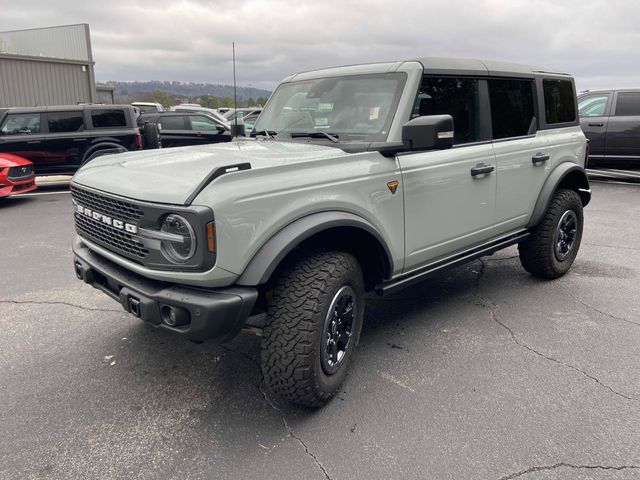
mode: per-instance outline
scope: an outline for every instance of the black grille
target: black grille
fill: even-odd
[[[32,165],[28,165],[24,166],[10,167],[8,175],[9,180],[14,181],[18,181],[26,179],[32,177],[34,174]]]
[[[75,217],[76,228],[81,235],[89,239],[112,248],[129,256],[142,260],[150,253],[135,236],[127,232],[119,230],[93,219],[80,214],[76,212]]]
[[[97,219],[75,212],[75,219],[76,229],[80,235],[99,244],[135,260],[143,260],[150,254],[137,236],[126,231],[118,229]],[[97,193],[72,186],[71,193],[74,200],[78,205],[112,218],[128,223],[139,225],[139,221],[144,215],[142,210],[136,205],[126,201],[113,198]]]
[[[115,199],[86,190],[80,189],[72,186],[71,191],[72,196],[76,203],[105,215],[113,217],[123,221],[137,224],[143,215],[143,211],[134,204],[124,201]]]

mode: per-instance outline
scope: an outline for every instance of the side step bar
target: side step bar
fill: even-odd
[[[512,245],[519,243],[524,240],[531,234],[526,230],[514,234],[462,252],[458,254],[439,261],[417,270],[380,284],[375,287],[376,293],[380,295],[388,294],[412,285],[438,273],[448,270],[481,257],[493,254],[497,251]]]

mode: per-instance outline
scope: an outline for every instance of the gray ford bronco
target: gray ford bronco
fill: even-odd
[[[252,137],[222,144],[156,150],[106,156],[90,162],[74,176],[71,186],[77,235],[73,245],[75,272],[79,278],[120,302],[126,311],[159,328],[195,341],[226,341],[244,329],[262,335],[262,373],[272,393],[298,404],[317,407],[327,402],[343,383],[362,329],[365,291],[387,294],[447,269],[517,243],[522,266],[531,274],[552,280],[568,272],[578,252],[583,228],[583,210],[591,195],[584,167],[588,145],[579,125],[574,81],[569,75],[518,65],[483,61],[426,58],[395,62],[341,67],[291,75],[279,85],[255,124]]]

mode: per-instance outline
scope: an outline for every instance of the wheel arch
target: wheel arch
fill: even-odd
[[[288,257],[302,247],[314,250],[324,249],[343,250],[356,256],[364,272],[366,289],[370,289],[377,283],[390,277],[393,270],[393,263],[391,253],[382,236],[373,225],[361,217],[347,212],[333,211],[313,214],[299,219],[284,227],[264,244],[253,257],[236,283],[245,286],[255,286],[267,283],[273,275]]]
[[[589,203],[591,198],[591,192],[587,175],[584,169],[575,163],[566,162],[557,166],[548,177],[543,186],[536,202],[533,212],[527,225],[529,228],[538,224],[542,219],[547,210],[554,192],[559,189],[566,189],[575,191],[580,197],[583,207]]]
[[[110,141],[102,141],[102,142],[91,145],[85,152],[82,159],[83,166],[93,154],[101,150],[105,150],[118,149],[124,152],[129,150],[122,145],[116,142]]]

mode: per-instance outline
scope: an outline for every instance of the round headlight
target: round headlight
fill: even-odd
[[[195,253],[196,249],[196,239],[194,231],[189,222],[180,215],[170,214],[164,220],[161,227],[162,232],[180,236],[182,241],[178,240],[162,240],[161,245],[162,253],[171,261],[175,263],[184,263],[191,259]]]

